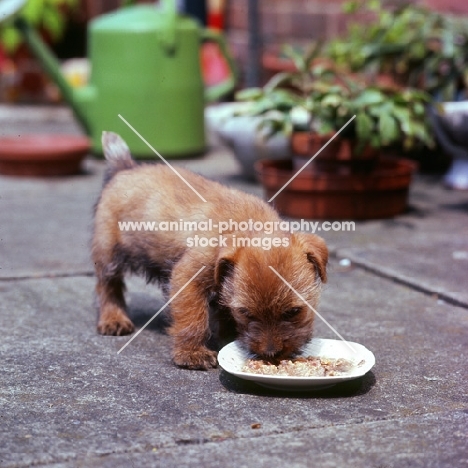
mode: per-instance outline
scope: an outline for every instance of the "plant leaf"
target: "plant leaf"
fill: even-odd
[[[63,33],[65,26],[65,18],[59,9],[53,8],[49,6],[46,6],[42,14],[42,20],[44,28],[51,34],[53,40],[58,40]]]
[[[356,0],[350,0],[352,1],[347,1],[343,3],[342,7],[342,11],[346,14],[350,14],[354,13],[359,10],[360,6],[360,2]]]
[[[285,56],[292,60],[294,64],[298,71],[303,73],[307,71],[306,61],[305,60],[303,51],[298,49],[294,47],[289,44],[283,46],[282,50]]]
[[[373,121],[366,113],[361,111],[356,114],[356,131],[358,140],[366,142],[370,140],[373,129]]]
[[[419,122],[415,122],[414,124],[413,122],[413,130],[415,135],[418,139],[429,147],[433,147],[434,143],[433,139],[429,133],[427,128],[424,124]]]
[[[382,113],[379,118],[379,130],[381,138],[383,144],[387,145],[393,143],[399,139],[400,133],[398,125],[395,119],[390,115],[386,113]]]
[[[395,106],[393,110],[393,115],[399,122],[402,130],[405,135],[407,135],[411,133],[410,124],[410,113],[408,108],[403,106]]]
[[[13,54],[17,48],[22,41],[22,37],[20,32],[15,28],[9,27],[0,31],[0,42],[3,46],[7,54]]]
[[[305,67],[305,71],[309,71],[314,60],[318,57],[322,50],[322,45],[321,43],[317,41],[318,42],[313,42],[310,47],[306,50],[305,55],[304,53],[305,61],[304,65]]]
[[[385,95],[379,90],[372,88],[368,88],[361,93],[355,100],[355,104],[359,106],[363,106],[365,105],[381,103],[385,100]]]
[[[45,5],[45,0],[29,0],[25,5],[21,13],[25,20],[35,26],[39,25]]]
[[[321,100],[321,104],[324,106],[330,106],[337,107],[342,102],[342,98],[339,95],[335,94],[328,94]]]
[[[271,77],[269,81],[265,84],[264,89],[265,92],[268,92],[282,85],[284,85],[290,83],[295,76],[297,74],[293,74],[286,72],[280,72]]]
[[[258,100],[264,96],[264,92],[262,88],[258,87],[251,87],[253,88],[248,88],[238,91],[235,95],[235,100],[240,101],[247,101]]]

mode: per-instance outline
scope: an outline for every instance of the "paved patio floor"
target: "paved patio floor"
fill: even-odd
[[[319,310],[348,340],[361,343],[374,352],[377,365],[362,378],[320,392],[295,394],[271,391],[234,377],[219,369],[206,372],[178,369],[170,361],[170,341],[165,331],[164,315],[151,324],[120,354],[116,354],[129,337],[101,337],[95,332],[96,311],[93,305],[94,281],[89,249],[93,205],[100,191],[104,162],[89,158],[81,175],[56,179],[22,179],[0,175],[0,467],[46,466],[51,467],[278,467],[449,468],[468,467],[468,193],[445,191],[437,176],[417,176],[412,187],[408,212],[394,219],[356,223],[356,232],[321,232],[332,252],[328,279]],[[79,132],[67,110],[44,113],[0,107],[0,134],[39,132]],[[261,186],[244,181],[230,151],[215,144],[203,158],[174,162],[227,184],[262,196]],[[133,277],[128,284],[129,314],[140,327],[165,303],[159,289]],[[317,319],[315,336],[335,339],[333,333]],[[350,259],[350,266],[343,266],[342,258]]]

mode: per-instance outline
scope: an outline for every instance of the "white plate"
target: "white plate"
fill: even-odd
[[[248,352],[242,348],[237,341],[228,344],[218,353],[218,362],[225,371],[242,379],[253,381],[262,386],[278,390],[299,391],[318,390],[332,386],[338,383],[355,379],[364,376],[375,364],[375,357],[372,352],[358,343],[329,339],[314,338],[304,347],[301,356],[316,356],[330,358],[343,358],[353,362],[354,366],[350,372],[340,376],[318,377],[303,377],[267,375],[262,375],[243,372],[241,370],[249,356]]]

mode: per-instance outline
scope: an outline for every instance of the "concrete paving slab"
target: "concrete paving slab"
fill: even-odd
[[[170,340],[164,333],[163,319],[145,330],[120,355],[116,353],[129,337],[100,337],[95,330],[95,313],[92,306],[93,279],[84,277],[0,281],[1,385],[0,467],[23,467],[32,465],[87,466],[129,466],[128,454],[134,457],[134,466],[153,466],[153,449],[162,456],[162,466],[222,466],[232,466],[242,446],[240,461],[246,466],[258,466],[257,461],[278,466],[290,463],[306,467],[306,460],[323,460],[323,466],[331,466],[333,455],[353,460],[360,458],[362,467],[384,462],[391,466],[455,466],[451,462],[465,460],[467,439],[459,436],[468,406],[466,387],[468,311],[441,302],[357,269],[344,272],[334,265],[320,311],[335,328],[348,339],[362,343],[375,353],[378,364],[365,377],[318,393],[296,395],[267,390],[219,371],[200,372],[178,369],[169,361]],[[130,312],[141,326],[164,302],[157,289],[134,279],[129,285]],[[329,329],[317,321],[316,336],[335,337]],[[437,434],[442,437],[440,445],[432,443]],[[450,430],[457,434],[445,441]],[[255,423],[261,423],[261,429],[251,429]],[[223,456],[229,461],[215,465]],[[212,453],[214,461],[204,464]],[[107,460],[107,455],[119,454]]]
[[[356,263],[371,270],[401,281],[454,302],[468,306],[468,193],[456,192],[444,189],[437,178],[419,175],[412,187],[408,212],[394,219],[356,223],[356,229],[354,233],[338,232],[328,232],[325,236],[338,256],[350,259]]]
[[[409,212],[392,220],[357,222],[355,232],[321,232],[336,256],[353,260],[349,268],[331,261],[330,280],[324,291],[320,312],[345,338],[364,344],[376,354],[377,364],[365,377],[315,394],[289,394],[267,390],[219,371],[197,372],[175,368],[169,359],[170,341],[164,330],[168,318],[160,317],[118,356],[117,352],[129,337],[101,337],[95,333],[96,314],[93,305],[94,280],[89,255],[92,207],[100,191],[104,162],[88,159],[80,176],[60,179],[23,179],[0,176],[0,467],[51,466],[62,467],[179,466],[282,466],[437,467],[468,466],[467,416],[468,298],[465,285],[468,271],[468,195],[444,190],[436,179],[418,176],[412,187]],[[0,135],[28,132],[81,132],[67,110],[0,107]],[[241,180],[238,165],[229,151],[215,147],[202,158],[173,162],[260,196],[261,186]],[[130,313],[138,327],[143,325],[164,302],[158,289],[132,278],[128,294]],[[315,336],[335,338],[332,332],[317,319]]]
[[[53,179],[35,179],[0,176],[0,278],[9,278],[73,273],[91,271],[89,256],[93,206],[100,190],[103,164],[87,160],[85,173],[76,177]]]
[[[324,427],[302,431],[293,431],[276,435],[221,440],[214,442],[186,444],[182,443],[177,446],[158,449],[154,448],[142,453],[133,453],[125,452],[105,457],[93,457],[76,460],[76,466],[82,468],[110,468],[123,466],[157,468],[166,468],[186,466],[213,468],[232,466],[243,468],[255,467],[274,468],[311,468],[309,467],[332,468],[350,466],[358,468],[397,468],[401,467],[428,468],[439,468],[445,466],[461,467],[468,466],[468,457],[459,455],[466,446],[466,427],[468,423],[468,415],[464,412],[409,417],[404,420],[392,420],[365,422],[358,424]],[[48,465],[52,468],[66,468],[71,465],[67,462]],[[427,452],[433,453],[435,447],[437,452],[434,458],[428,459]]]

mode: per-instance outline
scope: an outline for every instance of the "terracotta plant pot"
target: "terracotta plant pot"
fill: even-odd
[[[408,190],[413,173],[416,169],[416,163],[403,159],[380,159],[372,173],[364,174],[345,174],[309,171],[303,171],[275,198],[273,203],[281,214],[295,218],[350,220],[357,219],[375,219],[392,217],[403,212],[407,206]],[[268,199],[275,195],[289,180],[296,173],[293,169],[291,160],[274,161],[263,160],[258,162],[256,166],[259,178],[263,185]]]
[[[334,133],[323,135],[321,135],[304,131],[301,131],[292,133],[291,142],[292,149],[294,154],[308,156],[312,157],[319,150],[333,137]],[[320,153],[320,157],[326,159],[336,159],[340,150],[341,144],[339,137],[335,137]]]
[[[356,151],[356,141],[338,136],[331,141],[329,140],[333,137],[333,133],[326,135],[320,135],[308,132],[296,132],[292,134],[291,142],[293,154],[294,168],[299,169],[305,164],[325,145],[330,142],[304,170],[311,171],[335,172],[342,174],[369,172],[375,168],[379,157],[379,151],[371,146],[366,146],[363,151]]]
[[[0,174],[22,176],[61,176],[79,173],[82,161],[90,149],[90,142],[87,137],[70,135],[21,135],[17,137],[0,137]]]

